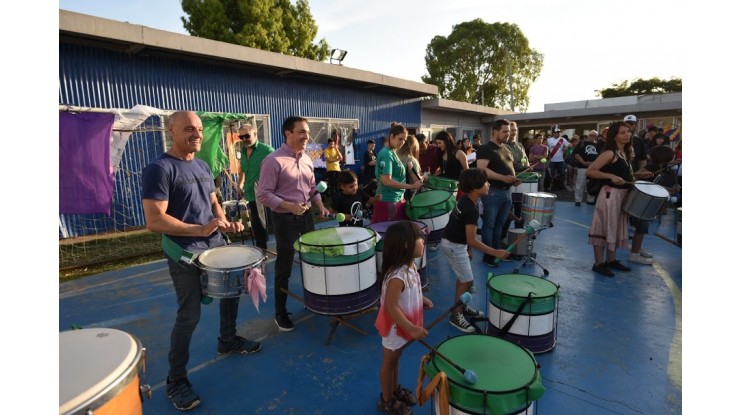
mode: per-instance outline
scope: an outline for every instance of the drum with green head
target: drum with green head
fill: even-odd
[[[487,283],[489,300],[488,313],[489,319],[487,333],[510,340],[526,348],[534,353],[539,353],[551,350],[555,345],[557,334],[557,313],[559,294],[559,286],[546,279],[524,274],[504,274],[489,278]]]
[[[544,394],[545,390],[542,384],[539,367],[532,353],[519,345],[504,339],[481,334],[470,334],[446,339],[434,349],[462,368],[475,372],[477,376],[475,383],[471,384],[466,380],[464,374],[452,366],[447,360],[432,352],[430,359],[424,368],[425,373],[430,379],[444,371],[448,379],[450,413],[505,415],[532,414],[532,404]],[[434,397],[438,407],[438,390]]]
[[[453,179],[448,178],[439,176],[429,176],[427,183],[425,185],[428,189],[435,190],[443,190],[448,192],[455,193],[458,191],[458,181]]]

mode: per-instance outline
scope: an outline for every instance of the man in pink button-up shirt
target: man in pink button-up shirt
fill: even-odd
[[[292,116],[283,121],[282,129],[285,141],[281,147],[266,157],[262,163],[260,177],[257,188],[257,199],[272,210],[272,221],[276,244],[277,257],[275,267],[274,291],[275,295],[275,321],[280,331],[292,331],[295,327],[288,314],[286,306],[287,295],[282,289],[288,290],[295,252],[293,244],[301,234],[315,230],[313,220],[309,210],[313,203],[317,205],[321,217],[326,217],[329,213],[322,203],[321,195],[317,192],[312,160],[305,151],[310,131],[307,120],[301,117]]]

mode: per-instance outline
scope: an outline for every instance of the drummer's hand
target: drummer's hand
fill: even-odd
[[[429,298],[425,297],[423,297],[423,305],[424,309],[432,309],[434,305],[433,304],[433,303]]]
[[[328,217],[331,213],[330,211],[325,208],[320,208],[319,211],[319,215],[324,218]]]
[[[621,185],[625,184],[625,180],[619,176],[613,175],[611,178],[611,182],[616,185]]]
[[[517,176],[509,175],[508,176],[504,176],[504,180],[502,180],[506,183],[514,185],[519,185],[514,183],[517,182],[522,183],[515,177]]]
[[[422,181],[418,181],[416,182],[411,184],[411,186],[412,186],[410,190],[416,190],[420,189],[423,185],[423,183]]]
[[[639,170],[636,172],[634,172],[634,176],[640,179],[650,179],[654,177],[654,173],[651,172],[646,170]]]
[[[507,250],[505,249],[495,249],[494,252],[494,256],[501,259],[505,259],[509,257],[511,253]]]
[[[291,205],[289,209],[293,215],[299,216],[305,213],[310,208],[305,204],[298,204],[296,203]]]
[[[208,223],[202,226],[200,236],[208,236],[214,233],[218,229],[224,227],[227,222],[217,218],[215,218]]]
[[[222,228],[222,231],[227,232],[240,232],[244,230],[244,228],[243,224],[239,221],[234,221],[236,222],[228,222],[227,221],[228,225]]]
[[[425,328],[420,326],[413,326],[409,331],[409,335],[416,340],[422,339],[426,337],[429,331]]]
[[[244,194],[243,190],[242,188],[238,188],[237,191],[237,199],[239,200],[243,198]]]

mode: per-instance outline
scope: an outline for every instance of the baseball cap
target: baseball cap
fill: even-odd
[[[560,127],[556,127],[553,129],[553,133],[556,132],[560,132],[562,131],[558,128]]]
[[[637,119],[635,115],[629,115],[625,116],[623,121],[626,122],[630,122],[637,123]]]

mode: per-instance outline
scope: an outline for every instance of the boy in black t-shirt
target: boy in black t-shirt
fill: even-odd
[[[339,172],[338,179],[338,183],[341,191],[334,194],[332,200],[332,208],[337,213],[343,213],[345,216],[345,221],[339,223],[340,226],[352,226],[363,227],[364,223],[363,218],[363,211],[369,208],[375,200],[375,197],[370,198],[365,192],[358,192],[358,183],[356,174],[352,170],[346,169]]]
[[[442,238],[439,246],[446,256],[451,267],[457,278],[455,293],[456,300],[473,286],[473,275],[468,250],[469,246],[489,255],[505,259],[511,254],[506,249],[494,249],[482,243],[476,236],[478,227],[479,211],[477,204],[480,198],[488,193],[489,185],[486,174],[483,170],[475,168],[462,171],[460,176],[459,188],[464,194],[450,214],[449,221],[443,232]],[[460,306],[450,315],[449,324],[464,332],[474,332],[474,327],[467,321],[466,317],[483,317],[484,313],[466,306]]]

